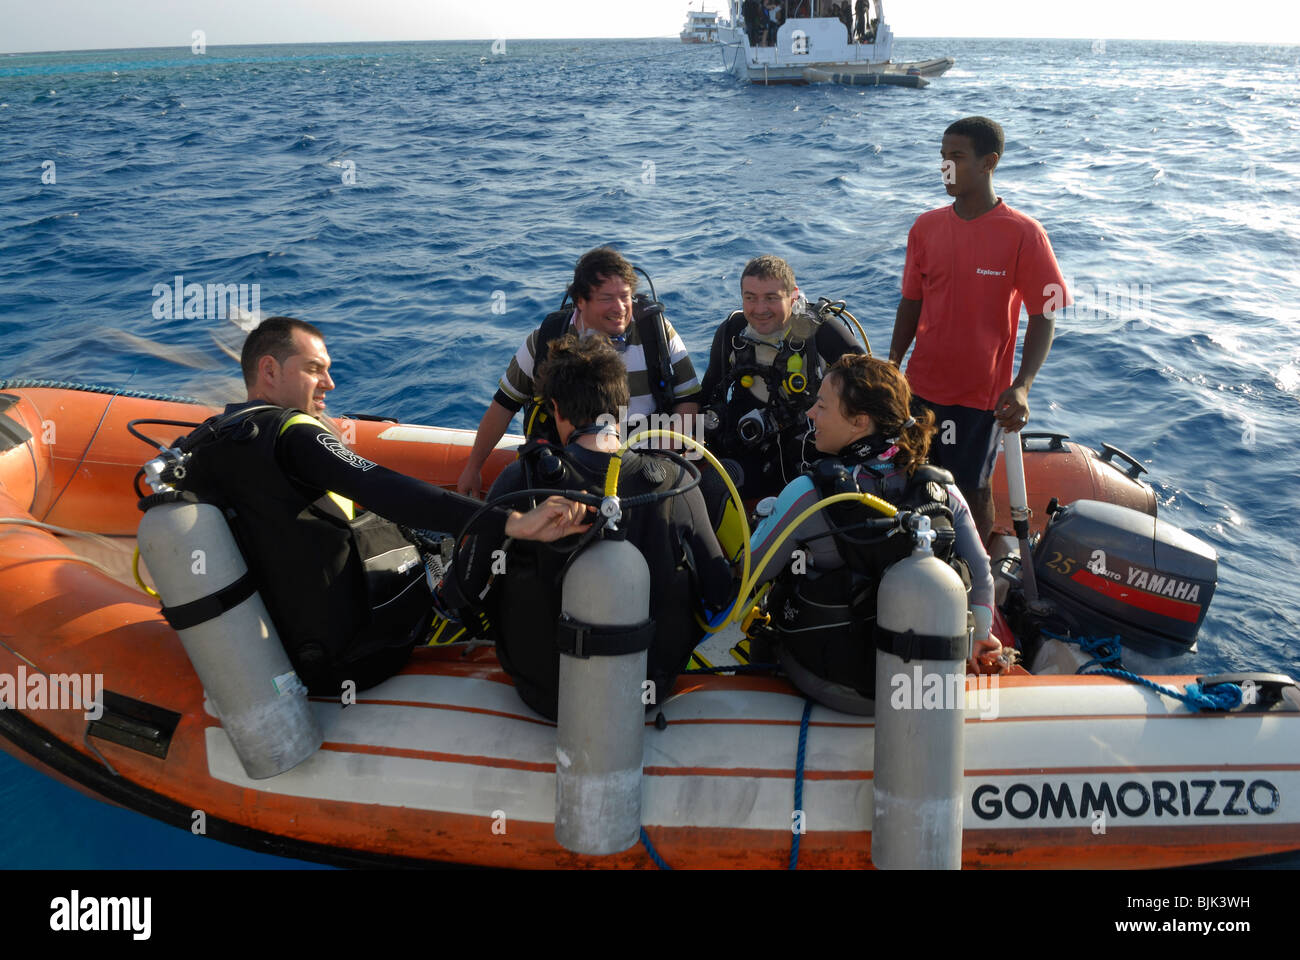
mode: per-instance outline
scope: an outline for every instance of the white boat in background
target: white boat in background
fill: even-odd
[[[718,15],[716,11],[703,11],[703,0],[701,0],[701,11],[688,10],[688,17],[680,34],[681,41],[685,43],[711,43],[717,40]]]
[[[927,78],[940,76],[956,63],[951,57],[895,64],[892,59],[893,34],[886,21],[881,0],[873,0],[865,33],[854,42],[851,29],[839,17],[831,15],[832,0],[781,0],[780,6],[787,12],[787,19],[777,28],[774,46],[753,44],[743,16],[741,0],[730,0],[730,22],[719,26],[717,34],[726,68],[738,78],[765,85],[834,82],[856,85],[897,85],[919,87],[927,85]],[[761,15],[767,16],[767,8],[760,3]]]

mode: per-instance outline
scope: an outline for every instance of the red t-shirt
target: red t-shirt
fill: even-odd
[[[998,396],[1012,384],[1014,355],[1022,303],[1031,316],[1059,310],[1069,302],[1063,278],[1046,234],[1038,222],[1000,202],[993,209],[969,222],[957,216],[951,205],[920,215],[909,232],[901,296],[923,302],[914,347],[906,372],[913,391],[932,402],[992,411]]]

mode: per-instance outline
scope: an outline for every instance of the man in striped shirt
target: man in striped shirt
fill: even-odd
[[[534,370],[550,341],[567,332],[606,336],[620,354],[627,372],[630,399],[625,417],[631,419],[657,413],[679,415],[684,419],[698,413],[700,384],[684,344],[661,313],[651,313],[642,320],[634,320],[633,298],[637,282],[635,270],[618,252],[604,246],[584,254],[577,263],[570,290],[575,306],[566,319],[553,314],[532,332],[511,361],[481,421],[469,459],[457,485],[458,492],[478,497],[482,487],[482,466],[507,429],[516,412],[534,401]],[[525,433],[530,431],[526,412]]]

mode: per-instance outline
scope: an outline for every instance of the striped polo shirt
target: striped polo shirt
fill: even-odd
[[[645,352],[640,337],[640,326],[633,320],[626,329],[623,338],[611,342],[620,355],[627,371],[630,400],[628,410],[628,416],[647,415],[655,412],[650,376],[646,368]],[[535,395],[534,380],[535,356],[540,333],[540,327],[532,332],[513,358],[498,385],[494,401],[514,413]],[[701,387],[684,343],[665,317],[664,322],[668,342],[673,381],[673,398],[678,402],[696,399]],[[570,316],[568,332],[576,332],[574,316]]]

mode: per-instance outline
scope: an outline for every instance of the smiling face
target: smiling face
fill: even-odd
[[[746,319],[756,332],[766,336],[784,329],[789,322],[796,296],[795,291],[785,289],[783,280],[776,278],[763,278],[753,275],[742,278],[742,306]]]
[[[847,417],[842,408],[838,376],[833,374],[823,378],[816,400],[807,413],[815,428],[814,438],[816,449],[823,454],[836,454],[853,442],[876,432],[876,425],[871,416],[865,413]]]
[[[258,363],[259,380],[258,399],[283,407],[299,409],[314,416],[325,413],[325,394],[336,387],[329,374],[331,361],[323,340],[296,328],[292,333],[293,351],[281,365],[270,355],[261,356]]]
[[[998,160],[998,154],[991,152],[981,157],[977,156],[971,137],[963,134],[945,134],[942,140],[941,151],[942,162],[941,169],[946,191],[950,196],[956,197],[990,189],[987,185],[990,181]]]
[[[581,321],[585,330],[601,332],[610,337],[622,336],[631,322],[633,289],[624,279],[618,277],[606,278],[602,277],[597,285],[592,288],[589,298],[576,297],[576,303],[581,316]]]

